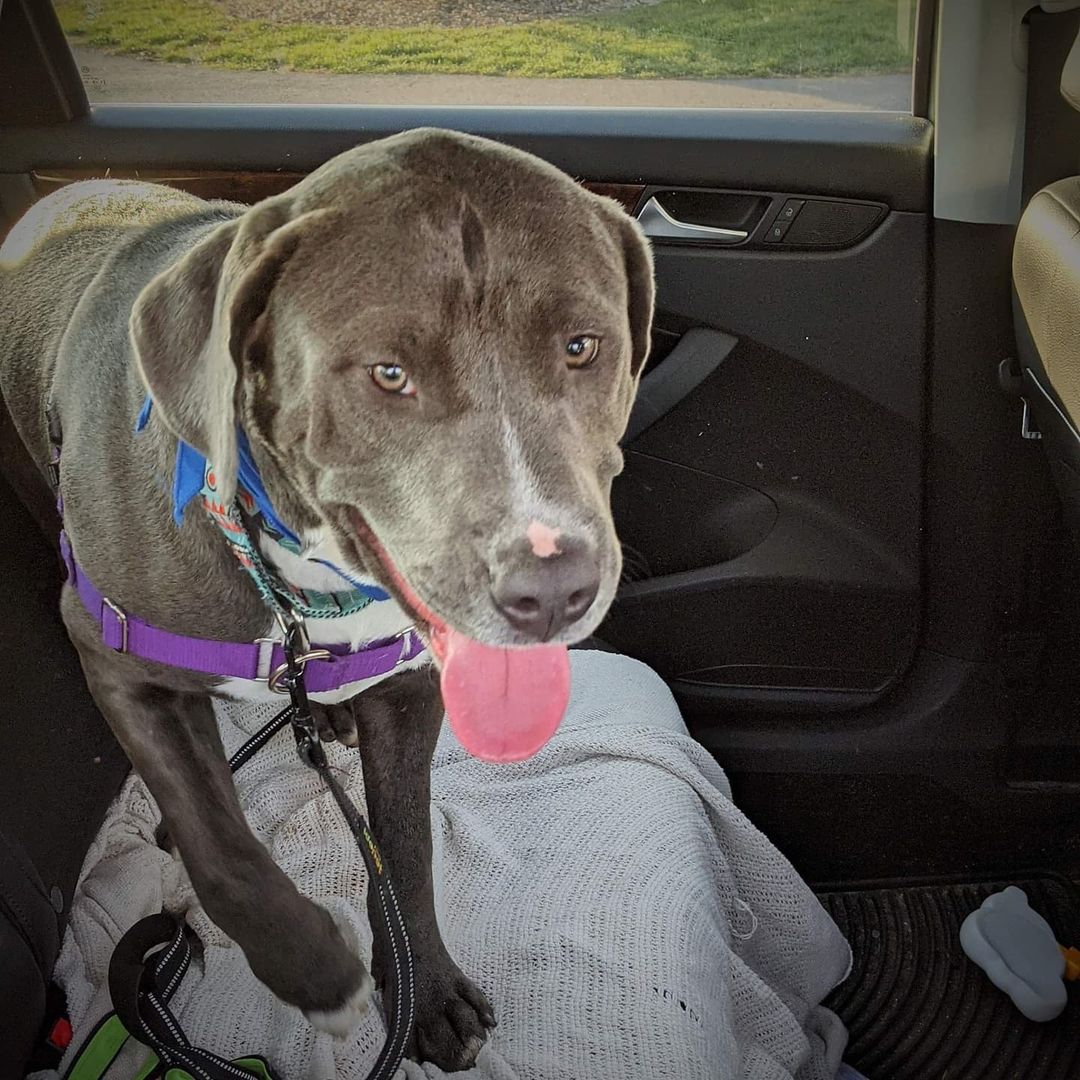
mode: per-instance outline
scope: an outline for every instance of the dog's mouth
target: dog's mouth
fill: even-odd
[[[404,577],[360,512],[352,509],[349,516],[356,536],[378,561],[401,604],[427,629],[431,650],[440,669],[442,697],[449,721],[462,746],[475,757],[492,762],[509,762],[525,759],[543,747],[555,732],[565,712],[569,696],[569,660],[566,646],[542,644],[526,648],[509,648],[485,645],[458,631],[431,611]]]

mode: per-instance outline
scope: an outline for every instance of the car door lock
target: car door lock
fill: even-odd
[[[782,242],[793,222],[804,205],[806,200],[802,199],[791,198],[787,199],[762,238],[765,243],[778,243]]]

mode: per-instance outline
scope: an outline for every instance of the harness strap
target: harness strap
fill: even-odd
[[[267,680],[272,689],[280,690],[276,677],[284,672],[287,660],[283,645],[268,638],[246,644],[179,635],[154,626],[129,613],[101,592],[76,562],[66,530],[60,528],[60,547],[69,582],[74,586],[86,610],[100,627],[103,642],[111,649],[154,662],[206,674],[248,680]],[[176,485],[186,491],[176,508],[182,521],[183,506],[202,489],[205,509],[220,528],[236,558],[249,573],[264,602],[281,619],[298,612],[303,617],[334,618],[347,616],[389,595],[376,586],[350,580],[350,591],[325,594],[293,589],[267,567],[245,525],[238,502],[229,507],[214,502],[214,480],[211,466],[183,442],[178,444]],[[426,646],[412,627],[404,633],[351,650],[343,646],[320,646],[306,656],[308,687],[312,693],[333,692],[352,684],[385,675],[418,656]],[[58,514],[63,524],[64,508],[60,487],[62,432],[50,404],[45,413],[50,452],[48,468],[55,494]],[[262,496],[258,499],[246,492],[250,509],[284,529],[272,511],[246,443],[242,438],[242,481]],[[146,398],[135,429],[142,431],[150,417],[151,399]]]
[[[98,590],[76,561],[66,534],[61,531],[60,544],[70,583],[75,587],[84,606],[101,628],[103,642],[112,649],[148,660],[206,674],[252,680],[267,679],[287,663],[283,644],[266,639],[253,643],[234,643],[179,635],[154,626],[128,613]],[[399,637],[365,646],[357,651],[348,651],[344,646],[320,646],[318,657],[307,661],[306,678],[309,693],[332,692],[352,683],[387,674],[420,654],[426,646],[413,628]]]

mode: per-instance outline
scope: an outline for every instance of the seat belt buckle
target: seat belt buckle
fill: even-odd
[[[1028,401],[1025,397],[1023,400],[1023,407],[1021,429],[1021,435],[1024,440],[1041,440],[1043,436],[1037,425],[1034,421]]]

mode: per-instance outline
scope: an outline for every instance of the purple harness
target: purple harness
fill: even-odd
[[[127,612],[99,591],[76,561],[66,531],[61,528],[60,545],[69,583],[75,588],[84,606],[100,627],[104,644],[115,651],[158,663],[215,676],[266,681],[272,691],[287,693],[282,681],[289,668],[283,644],[265,637],[252,643],[236,643],[183,636],[155,627]],[[337,645],[316,645],[296,659],[304,662],[304,679],[308,693],[326,693],[363,680],[385,675],[419,655],[426,646],[416,631],[412,628],[391,639],[374,642],[353,650]],[[50,466],[57,492],[57,508],[63,523],[63,504],[59,494],[59,446],[54,444]]]

